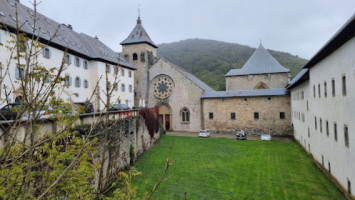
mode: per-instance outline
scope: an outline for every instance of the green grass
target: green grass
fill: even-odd
[[[174,139],[174,145],[172,159],[173,163],[168,172],[169,179],[161,183],[158,191],[154,194],[153,199],[183,199],[186,191],[188,199],[293,199],[299,199],[303,200],[310,199],[345,199],[341,192],[337,189],[333,183],[327,179],[297,143],[250,141],[240,141],[223,138],[192,138],[184,137],[162,136],[155,146],[143,155],[136,164],[137,170],[144,174],[134,179],[133,184],[139,188],[139,196],[150,192],[154,185],[158,180],[165,168],[165,162],[169,154],[169,149]]]

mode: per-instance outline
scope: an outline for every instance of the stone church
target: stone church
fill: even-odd
[[[142,25],[141,17],[138,17],[136,26],[125,40],[121,42],[123,56],[136,67],[134,89],[135,87],[135,107],[150,107],[159,106],[159,116],[165,130],[172,131],[181,131],[196,132],[202,129],[207,129],[213,132],[233,132],[239,130],[257,134],[268,132],[274,135],[280,135],[291,134],[290,102],[288,93],[285,87],[289,81],[289,70],[280,65],[261,45],[241,69],[232,70],[226,74],[227,91],[216,91],[187,71],[163,58],[157,60],[157,46],[151,39]]]

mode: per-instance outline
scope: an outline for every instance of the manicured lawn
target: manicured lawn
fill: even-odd
[[[144,174],[134,180],[134,185],[139,187],[139,195],[149,192],[162,174],[172,141],[175,143],[172,156],[173,164],[169,169],[170,178],[162,183],[155,194],[153,199],[169,200],[174,199],[184,199],[184,193],[187,192],[187,199],[293,199],[305,200],[310,199],[345,199],[341,192],[320,171],[297,143],[250,141],[239,141],[223,138],[193,138],[183,137],[163,136],[153,148],[142,156],[135,167]]]

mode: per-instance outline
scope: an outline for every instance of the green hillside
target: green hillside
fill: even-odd
[[[177,42],[160,44],[158,50],[158,56],[163,57],[169,61],[185,69],[203,81],[210,86],[217,90],[225,90],[225,79],[224,75],[231,69],[241,68],[256,49],[248,46],[242,45],[211,40],[195,39],[189,39]],[[288,53],[270,50],[268,51],[285,67],[290,69],[292,77],[296,75],[306,63],[308,61]]]

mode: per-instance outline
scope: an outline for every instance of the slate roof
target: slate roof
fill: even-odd
[[[285,88],[278,88],[274,89],[268,89],[248,90],[236,90],[222,91],[218,91],[206,92],[200,97],[203,98],[224,98],[243,97],[248,97],[267,96],[279,96],[288,95],[289,93],[289,91]]]
[[[309,69],[302,69],[288,84],[286,88],[289,89],[290,89],[294,87],[300,83],[304,81],[309,79]]]
[[[119,44],[123,45],[136,44],[142,43],[146,43],[156,48],[158,48],[156,44],[152,41],[148,34],[142,25],[141,21],[140,16],[138,16],[137,23],[136,25],[132,31],[126,39]]]
[[[61,24],[37,12],[36,15],[36,28],[34,24],[35,11],[14,0],[0,0],[0,24],[6,25],[2,29],[7,29],[12,32],[15,32],[16,28],[16,6],[17,4],[18,18],[19,25],[23,25],[20,30],[25,33],[30,37],[34,34],[39,37],[40,41],[44,44],[47,44],[63,51],[67,49],[69,53],[77,55],[89,60],[96,60],[106,62],[117,65],[117,64],[133,69],[137,69],[132,65],[127,65],[128,62],[121,59],[118,63],[118,54],[104,44],[98,39],[82,33],[78,33],[72,30],[72,28],[68,25]]]
[[[193,75],[188,72],[184,69],[168,61],[163,58],[162,58],[164,61],[168,63],[178,71],[194,83],[199,87],[205,91],[206,92],[215,92],[215,90],[213,89],[205,83]]]
[[[288,73],[291,71],[290,70],[282,66],[260,43],[260,46],[259,46],[248,60],[241,69],[233,69],[231,70],[225,75],[226,77],[231,76],[239,76],[246,75],[261,74],[282,73]]]

